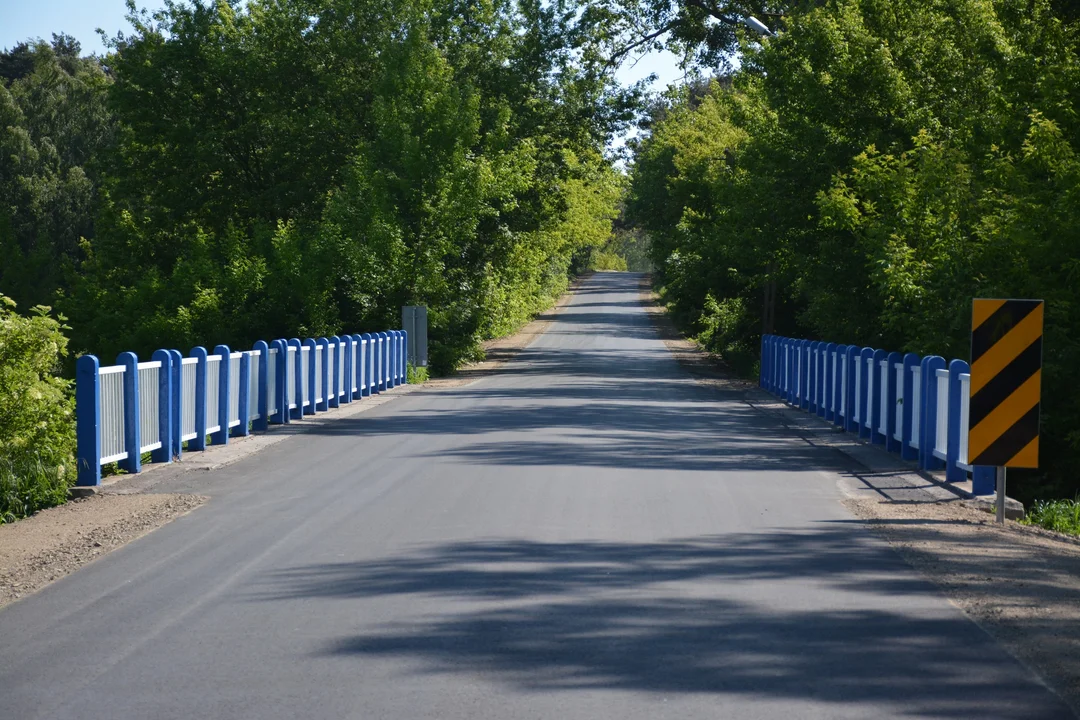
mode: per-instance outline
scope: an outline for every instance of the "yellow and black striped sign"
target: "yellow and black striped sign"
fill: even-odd
[[[1044,303],[1040,300],[976,299],[973,306],[968,460],[971,465],[1020,468],[1038,468],[1042,349]]]

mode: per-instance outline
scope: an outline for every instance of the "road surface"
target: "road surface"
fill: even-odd
[[[830,450],[811,448],[730,394],[697,385],[680,369],[654,331],[639,301],[637,276],[601,273],[585,283],[539,339],[502,371],[465,387],[420,391],[283,442],[221,471],[187,474],[161,490],[208,493],[209,504],[0,612],[0,714],[7,718],[132,720],[210,718],[502,719],[811,718],[930,717],[1071,718],[1059,700],[841,506],[841,486],[850,461]]]

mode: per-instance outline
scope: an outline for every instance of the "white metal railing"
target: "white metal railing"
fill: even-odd
[[[879,362],[878,387],[879,385],[879,421],[878,432],[883,435],[887,435],[887,422],[889,413],[888,402],[888,382],[889,364],[886,358]]]
[[[196,377],[198,358],[182,358],[181,366],[181,441],[188,441],[194,439],[198,436],[196,426],[195,414],[196,404]]]
[[[837,384],[839,377],[839,370],[838,363],[839,353],[834,350],[831,354],[831,391],[829,399],[829,409],[834,415],[838,410],[836,401],[837,391]]]
[[[248,393],[248,420],[260,419],[261,415],[259,411],[260,399],[259,395],[260,385],[260,364],[262,360],[262,352],[253,350],[246,353],[249,360]],[[272,379],[268,375],[268,380]]]
[[[322,363],[323,349],[322,345],[315,345],[314,356],[315,397],[314,399],[315,403],[322,403],[324,394],[323,385],[323,367]]]
[[[903,421],[905,397],[904,376],[904,367],[903,363],[894,363],[893,367],[895,372],[896,392],[896,396],[893,439],[902,442],[903,438]]]
[[[338,372],[338,356],[336,343],[330,342],[326,349],[327,354],[326,393],[328,400],[334,398],[334,393],[336,388],[335,384]]]
[[[863,423],[864,427],[871,430],[873,429],[873,416],[872,407],[876,385],[875,378],[877,374],[874,370],[872,357],[866,359],[866,368],[865,372],[867,384],[866,416]]]
[[[949,410],[948,401],[949,371],[944,369],[937,369],[936,374],[938,400],[936,404],[937,414],[935,445],[933,451],[934,456],[943,460],[947,460],[948,432]]]
[[[207,357],[206,366],[206,400],[205,405],[206,411],[207,433],[213,433],[221,430],[220,421],[220,385],[221,357],[217,355],[212,355]]]
[[[158,361],[138,363],[139,403],[140,453],[154,450],[161,447],[159,410],[160,406],[160,394],[159,381],[162,363]]]
[[[844,360],[841,364],[841,386],[842,390],[841,395],[840,411],[846,422],[847,418],[847,405],[848,370],[849,363],[846,360],[846,352],[844,355]]]
[[[128,458],[125,440],[124,384],[125,366],[111,366],[101,368],[99,372],[100,384],[99,406],[101,429],[101,463],[104,464]]]
[[[337,379],[334,386],[337,391],[339,397],[344,396],[346,392],[347,384],[348,380],[345,376],[345,344],[343,341],[338,343],[337,354],[337,361],[336,365],[337,369]]]
[[[912,438],[910,444],[911,448],[920,449],[921,409],[922,367],[919,364],[912,367],[913,379],[912,383],[913,391],[911,400],[912,412]]]
[[[278,395],[279,391],[278,382],[278,363],[280,361],[278,348],[270,348],[266,359],[267,365],[268,386],[267,411],[268,415],[274,415],[279,412],[278,401]]]
[[[286,382],[286,409],[291,410],[297,408],[296,385],[296,359],[297,347],[288,345],[286,353],[286,370],[285,374]]]
[[[301,392],[300,403],[301,407],[307,407],[310,403],[309,375],[310,351],[310,346],[302,346],[300,349],[300,376],[302,380],[300,384]]]
[[[856,357],[855,370],[855,388],[854,399],[855,405],[853,415],[853,419],[857,424],[861,422],[861,416],[863,403],[861,401],[862,388],[863,364],[860,357]]]
[[[230,353],[229,360],[229,364],[228,424],[229,428],[240,425],[240,370],[243,353],[240,352]]]
[[[959,411],[959,425],[961,429],[958,451],[957,465],[966,471],[972,469],[968,462],[968,432],[970,405],[970,373],[961,373],[958,377],[960,385],[960,395],[961,399]]]
[[[360,355],[359,349],[361,344],[355,340],[351,345],[352,363],[352,372],[349,381],[350,386],[353,393],[359,391],[357,377],[359,373],[359,368],[358,359]]]

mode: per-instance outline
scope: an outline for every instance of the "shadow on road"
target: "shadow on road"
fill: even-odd
[[[417,659],[428,674],[472,672],[531,691],[601,689],[792,698],[843,704],[863,702],[886,703],[912,716],[959,717],[1057,717],[1043,690],[1022,678],[1019,666],[1004,665],[983,632],[949,612],[905,612],[905,606],[934,593],[930,585],[897,567],[901,561],[855,522],[839,522],[811,531],[731,535],[655,543],[481,541],[436,545],[376,561],[303,566],[281,571],[267,578],[255,601],[397,597],[396,603],[422,603],[415,622],[403,622],[344,637],[323,651],[328,655]],[[778,610],[801,605],[780,595],[805,586],[806,580],[845,591],[858,609]],[[867,594],[880,600],[880,609],[868,610]],[[715,583],[725,583],[724,599],[715,597]],[[770,603],[770,592],[783,602]]]

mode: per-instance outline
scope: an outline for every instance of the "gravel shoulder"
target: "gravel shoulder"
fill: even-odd
[[[699,383],[729,393],[738,393],[741,400],[759,411],[772,415],[806,443],[834,448],[851,458],[854,470],[837,484],[847,497],[843,503],[980,626],[1046,682],[1080,717],[1080,540],[1009,521],[1000,527],[993,517],[895,457],[842,433],[815,417],[788,407],[750,382],[730,376],[719,360],[679,334],[646,281],[642,286],[642,300],[669,350]]]
[[[30,517],[12,524],[0,525],[0,607],[31,594],[115,549],[142,536],[201,505],[206,498],[193,495],[121,495],[99,494],[41,511]]]

